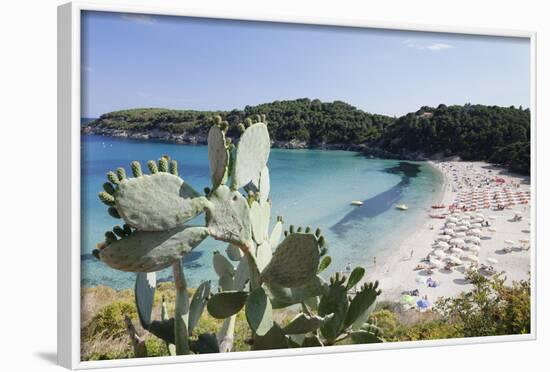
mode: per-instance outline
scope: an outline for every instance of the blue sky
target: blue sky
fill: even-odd
[[[122,109],[142,107],[207,110],[226,110],[278,100],[308,97],[327,101],[342,100],[368,112],[399,116],[425,105],[477,103],[491,105],[528,107],[530,100],[530,55],[528,39],[460,35],[251,22],[93,12],[83,14],[82,28],[82,117],[97,117],[103,113]]]

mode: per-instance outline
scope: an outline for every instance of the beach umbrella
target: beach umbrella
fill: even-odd
[[[470,247],[469,246],[469,251],[471,251],[477,254],[478,254],[480,250],[479,246],[474,245]]]
[[[481,239],[478,237],[474,236],[470,238],[470,241],[475,244],[479,245],[481,243]]]
[[[401,298],[402,302],[407,303],[405,304],[410,304],[414,303],[414,297],[413,297],[410,295],[403,295]]]
[[[494,258],[488,258],[485,260],[491,264],[497,264],[498,262],[499,261]]]
[[[474,218],[472,221],[476,223],[480,223],[484,221],[484,219],[482,218]]]
[[[466,242],[462,239],[456,238],[452,239],[451,239],[450,243],[454,245],[464,245],[465,243]]]
[[[450,256],[449,259],[449,261],[455,264],[461,265],[463,263],[461,259],[459,257],[455,256]]]
[[[474,215],[478,218],[480,218],[484,219],[485,218],[483,214],[482,213],[478,213]]]
[[[449,244],[443,241],[439,241],[437,245],[441,248],[445,249],[449,248]]]
[[[496,233],[498,231],[494,228],[488,228],[487,230],[492,233]]]
[[[465,253],[464,252],[462,249],[454,247],[455,248],[451,248],[451,252],[459,254]]]
[[[475,235],[479,235],[483,232],[479,229],[475,228],[475,229],[470,230],[470,234]]]
[[[437,259],[433,258],[431,258],[430,261],[430,263],[434,266],[438,268],[442,268],[444,265],[445,264],[441,261]]]
[[[471,228],[478,228],[476,229],[482,228],[482,225],[479,223],[473,223],[475,224],[471,224]]]
[[[456,225],[456,224],[451,222],[450,223],[446,223],[446,227],[448,228],[452,228],[451,229],[457,226]]]
[[[454,235],[454,233],[455,233],[453,229],[447,228],[448,229],[444,229],[444,233],[447,235]]]
[[[472,261],[475,262],[479,262],[479,261],[478,257],[472,254],[473,255],[468,255],[467,258]]]
[[[429,301],[424,299],[421,299],[416,302],[416,303],[419,308],[425,309],[429,307],[431,305]]]
[[[505,240],[504,243],[510,245],[515,245],[515,242],[511,240]]]
[[[453,217],[448,217],[447,220],[447,222],[455,223],[458,222],[457,218]]]
[[[468,230],[468,227],[462,225],[457,227],[456,226],[455,231],[460,232]]]
[[[530,243],[530,240],[526,239],[520,239],[519,242],[523,244],[527,244]]]
[[[437,238],[437,239],[441,241],[448,241],[452,238],[448,235],[442,235]]]
[[[440,258],[445,257],[446,255],[444,251],[440,249],[438,249],[433,252],[434,254],[435,255]],[[432,262],[433,263],[431,259],[430,262]]]
[[[464,232],[459,232],[455,234],[455,237],[459,238],[463,238],[466,237],[466,233]]]

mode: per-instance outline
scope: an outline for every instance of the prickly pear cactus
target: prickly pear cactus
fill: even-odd
[[[283,236],[283,218],[278,216],[270,231],[272,203],[270,197],[270,173],[267,165],[270,149],[270,140],[264,115],[258,115],[238,125],[241,135],[235,145],[227,135],[229,124],[219,116],[214,116],[208,136],[208,157],[212,185],[201,195],[179,177],[177,162],[164,155],[157,161],[146,162],[150,173],[145,175],[139,162],[131,163],[132,177],[128,177],[123,167],[109,173],[98,198],[107,205],[110,216],[125,222],[106,233],[104,240],[93,253],[103,263],[118,270],[136,273],[135,297],[138,317],[143,328],[165,341],[171,355],[196,353],[227,352],[232,351],[237,314],[242,311],[252,332],[252,346],[254,350],[332,345],[346,338],[356,343],[382,341],[380,331],[368,319],[380,292],[377,283],[363,284],[356,293],[351,290],[360,285],[366,270],[357,267],[348,278],[337,274],[328,284],[319,274],[331,264],[331,258],[325,255],[328,248],[320,230],[290,226]],[[214,251],[212,264],[219,279],[202,283],[191,298],[187,285],[181,260],[208,237],[228,243],[225,253]],[[156,271],[172,267],[176,291],[174,316],[170,318],[163,298],[160,321],[152,318],[156,284]],[[224,320],[218,333],[193,334],[205,309],[215,318]],[[275,321],[274,312],[290,306],[301,306],[301,312],[283,327]],[[185,226],[187,222],[205,212],[205,226]],[[144,344],[134,332],[129,332],[142,357]]]

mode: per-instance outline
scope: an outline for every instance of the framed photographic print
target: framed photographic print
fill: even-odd
[[[234,15],[124,6],[115,4],[73,2],[59,7],[58,125],[59,193],[58,352],[61,365],[76,369],[403,348],[471,343],[529,340],[535,338],[535,158],[535,33],[526,31],[478,30],[306,18],[259,18],[253,14]]]

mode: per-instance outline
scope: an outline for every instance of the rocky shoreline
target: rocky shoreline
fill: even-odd
[[[415,153],[403,152],[398,154],[389,152],[378,147],[374,147],[364,144],[355,144],[335,143],[331,144],[323,143],[309,143],[295,139],[287,141],[271,141],[272,148],[287,149],[311,149],[334,150],[340,150],[360,152],[369,157],[373,158],[396,159],[418,161],[433,160],[433,157],[428,157],[421,153]],[[166,131],[154,130],[144,132],[138,131],[129,131],[120,129],[102,128],[88,126],[84,126],[81,130],[82,135],[97,135],[113,137],[118,137],[142,140],[152,140],[177,143],[182,144],[203,145],[207,145],[207,134],[203,133],[191,134],[187,132],[179,134]]]

